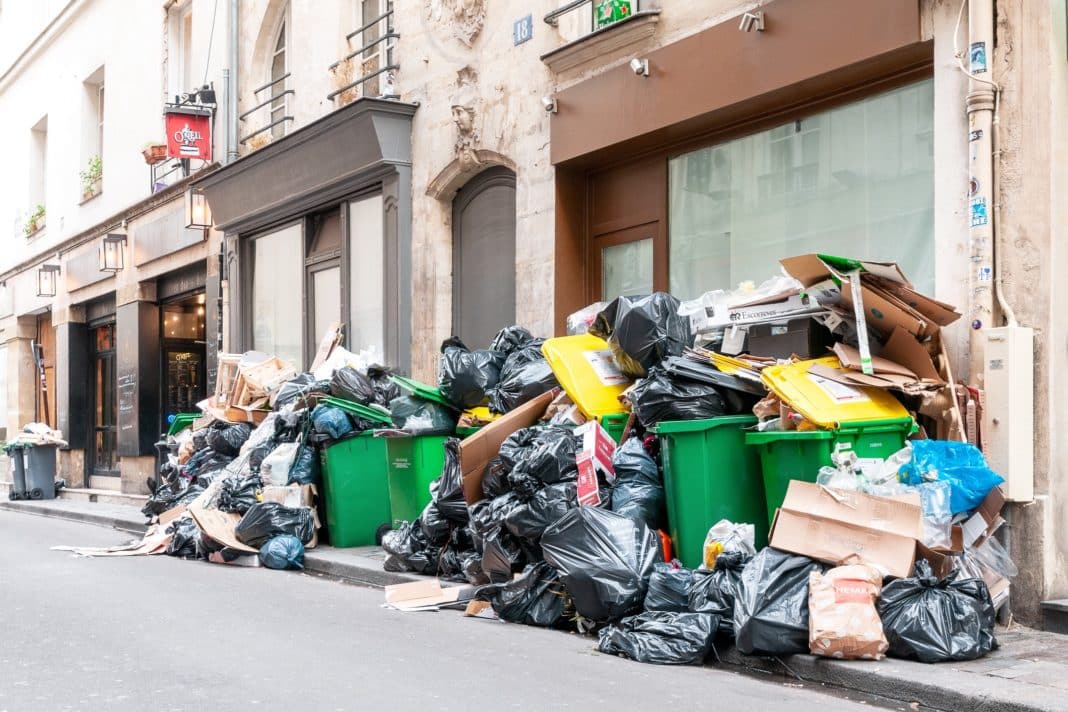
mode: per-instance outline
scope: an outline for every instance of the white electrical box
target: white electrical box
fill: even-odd
[[[1033,399],[1034,377],[1033,330],[1025,327],[1007,326],[984,330],[985,343],[984,360],[984,385],[985,397],[982,432],[985,453],[990,467],[1004,478],[1003,490],[1008,501],[1027,502],[1034,499],[1034,416]]]

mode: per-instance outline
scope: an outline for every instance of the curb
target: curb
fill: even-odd
[[[932,666],[888,659],[878,663],[840,661],[804,655],[794,655],[781,658],[743,655],[733,646],[719,653],[720,662],[714,666],[831,686],[906,704],[919,703],[920,708],[950,712],[1053,712],[1064,709],[1063,693],[1055,694],[1053,689],[1038,686],[1016,685],[1006,690],[1005,679],[978,674],[961,673],[951,664]],[[380,560],[363,556],[345,556],[356,561],[339,560],[336,550],[326,549],[306,553],[304,573],[334,578],[350,584],[379,588],[394,584],[425,580],[422,576],[384,571]],[[103,526],[139,534],[148,528],[142,521],[85,512],[0,502],[0,509]],[[957,689],[966,682],[966,690]]]
[[[21,505],[10,502],[0,502],[0,509],[50,518],[54,518],[103,526],[134,534],[143,534],[148,528],[142,521],[80,511],[40,506],[31,506]]]

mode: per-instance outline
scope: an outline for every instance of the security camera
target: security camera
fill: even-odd
[[[636,75],[641,76],[648,77],[650,73],[649,68],[649,63],[648,59],[635,58],[630,61],[629,65],[631,69]]]
[[[756,11],[754,12],[747,12],[742,16],[739,29],[744,32],[751,32],[755,30],[761,32],[765,30],[764,15],[763,11]]]
[[[547,113],[555,114],[558,110],[558,106],[557,101],[554,97],[548,96],[544,96],[541,100],[544,108]]]

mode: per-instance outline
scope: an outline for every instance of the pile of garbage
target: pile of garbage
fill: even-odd
[[[596,303],[568,317],[568,336],[542,340],[515,326],[502,331],[487,349],[473,351],[452,338],[442,345],[438,387],[475,433],[447,440],[444,473],[430,488],[430,502],[417,520],[403,523],[383,538],[387,570],[415,572],[467,584],[460,595],[443,595],[442,606],[465,605],[468,615],[597,634],[600,650],[655,664],[701,663],[720,646],[733,644],[746,655],[808,654],[875,661],[888,655],[930,662],[975,659],[995,648],[994,621],[1017,571],[999,538],[1002,478],[991,470],[976,444],[981,436],[962,419],[960,404],[977,393],[954,384],[940,330],[960,317],[954,308],[917,293],[896,265],[807,254],[782,261],[783,273],[758,286],[712,292],[685,303],[666,293]],[[740,424],[739,447],[759,449],[766,488],[768,521],[710,518],[700,561],[684,563],[672,483],[666,480],[665,425],[725,418]],[[820,447],[802,463],[777,461],[776,442],[803,435],[793,448]],[[709,462],[674,462],[676,477],[705,478]],[[705,457],[735,462],[755,459],[712,450]],[[839,532],[864,530],[864,546]],[[877,423],[879,438],[866,434]]]

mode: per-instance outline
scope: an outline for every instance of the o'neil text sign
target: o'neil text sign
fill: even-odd
[[[211,160],[212,154],[211,129],[211,116],[207,114],[196,114],[168,111],[166,115],[167,155],[172,158]]]

